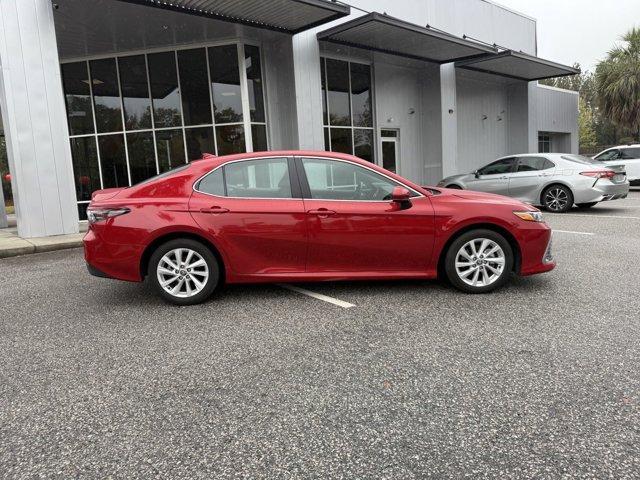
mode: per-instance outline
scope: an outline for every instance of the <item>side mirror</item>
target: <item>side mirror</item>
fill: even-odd
[[[478,170],[475,170],[473,173],[476,179],[480,177],[480,174]]]
[[[393,202],[404,203],[410,201],[411,194],[409,190],[405,188],[400,186],[396,186],[393,190],[391,196]]]

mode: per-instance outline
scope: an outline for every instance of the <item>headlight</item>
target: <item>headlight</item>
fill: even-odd
[[[445,183],[445,181],[443,180],[437,183],[438,188],[439,187],[444,187]]]
[[[542,213],[538,210],[533,211],[514,211],[513,213],[517,216],[523,220],[527,221],[536,222],[543,222]]]
[[[119,216],[130,212],[130,208],[93,208],[89,207],[87,210],[87,216],[88,222],[92,224],[101,221],[111,218]]]

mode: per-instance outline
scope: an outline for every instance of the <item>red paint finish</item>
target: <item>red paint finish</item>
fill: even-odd
[[[513,214],[513,210],[527,210],[532,208],[511,198],[468,191],[423,188],[377,166],[349,155],[329,152],[284,151],[264,153],[251,153],[220,157],[210,156],[172,174],[125,189],[108,189],[94,192],[90,208],[129,208],[128,213],[91,224],[84,240],[86,261],[94,268],[113,278],[140,282],[144,277],[144,262],[153,248],[165,238],[179,236],[197,237],[214,248],[224,264],[225,280],[230,283],[365,279],[432,278],[437,276],[439,261],[453,237],[469,228],[486,227],[496,229],[509,238],[520,258],[518,274],[527,275],[552,270],[556,264],[542,261],[552,230],[544,223],[526,222]],[[352,162],[383,174],[401,183],[418,194],[406,202],[400,196],[394,201],[365,201],[325,200],[306,198],[268,199],[216,196],[195,191],[193,186],[203,175],[228,162],[263,157],[317,157]]]

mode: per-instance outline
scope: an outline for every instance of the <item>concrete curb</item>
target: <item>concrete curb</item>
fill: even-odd
[[[40,253],[80,247],[82,246],[82,239],[85,233],[65,235],[28,239],[24,239],[14,235],[8,236],[0,236],[0,258],[6,258],[31,254],[36,253]]]

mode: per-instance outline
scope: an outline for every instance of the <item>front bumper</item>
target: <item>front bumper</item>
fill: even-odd
[[[519,271],[520,275],[524,276],[547,272],[552,270],[557,266],[552,251],[552,230],[544,223],[540,224],[534,224],[529,228],[521,229],[520,234],[521,263]]]

